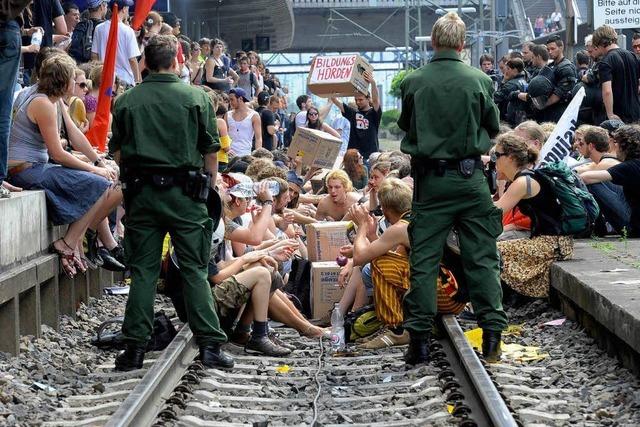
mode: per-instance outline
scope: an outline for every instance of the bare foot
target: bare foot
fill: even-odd
[[[317,338],[325,336],[329,333],[330,333],[330,328],[322,328],[317,326],[311,325],[309,325],[303,333],[304,336],[311,338]]]
[[[5,188],[11,192],[19,192],[23,191],[23,189],[19,187],[14,186],[6,181],[3,181],[1,185]]]

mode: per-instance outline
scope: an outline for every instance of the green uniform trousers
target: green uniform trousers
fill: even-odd
[[[493,205],[485,176],[481,170],[476,170],[471,177],[465,178],[456,170],[446,170],[443,176],[438,176],[433,170],[419,175],[414,172],[414,196],[412,218],[408,228],[411,247],[410,259],[411,267],[411,286],[404,298],[404,326],[413,336],[420,337],[430,333],[437,308],[436,281],[446,239],[453,226],[458,228],[462,262],[473,308],[481,328],[496,331],[506,330],[507,318],[502,306],[502,292],[499,275],[499,260],[496,239],[502,230],[502,211]]]
[[[167,232],[169,233],[180,263],[180,270],[184,283],[183,291],[189,326],[193,332],[199,346],[226,341],[227,337],[220,328],[218,318],[214,308],[211,289],[207,279],[207,268],[210,255],[212,228],[212,221],[209,217],[204,203],[199,203],[184,194],[181,188],[158,189],[145,184],[140,191],[134,195],[125,195],[126,205],[126,230],[124,244],[126,260],[131,272],[131,287],[126,307],[124,323],[122,329],[126,341],[133,343],[146,343],[152,334],[156,285],[160,273],[163,242]]]

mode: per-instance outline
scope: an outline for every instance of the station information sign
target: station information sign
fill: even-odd
[[[594,29],[604,24],[609,25],[616,29],[624,29],[640,27],[640,0],[593,0],[594,20]]]

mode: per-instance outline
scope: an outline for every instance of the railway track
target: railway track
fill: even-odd
[[[184,327],[165,351],[145,361],[145,369],[125,373],[108,373],[105,365],[105,393],[94,397],[76,396],[61,413],[65,419],[45,424],[49,426],[71,425],[146,426],[156,425],[211,426],[321,425],[390,426],[428,425],[443,426],[514,426],[518,425],[480,360],[467,342],[455,318],[451,316],[444,318],[443,325],[448,337],[431,343],[432,363],[406,370],[402,356],[405,348],[386,349],[373,354],[356,352],[334,356],[322,341],[300,337],[288,329],[280,330],[282,338],[295,344],[298,349],[285,359],[249,355],[230,345],[228,349],[235,356],[236,364],[233,370],[206,369],[194,359],[198,351],[189,327]]]

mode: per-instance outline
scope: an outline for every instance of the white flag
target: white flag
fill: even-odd
[[[582,86],[565,110],[552,133],[542,148],[538,160],[538,166],[548,163],[561,161],[566,162],[569,155],[572,149],[572,144],[575,133],[580,106],[585,96],[585,90]]]

